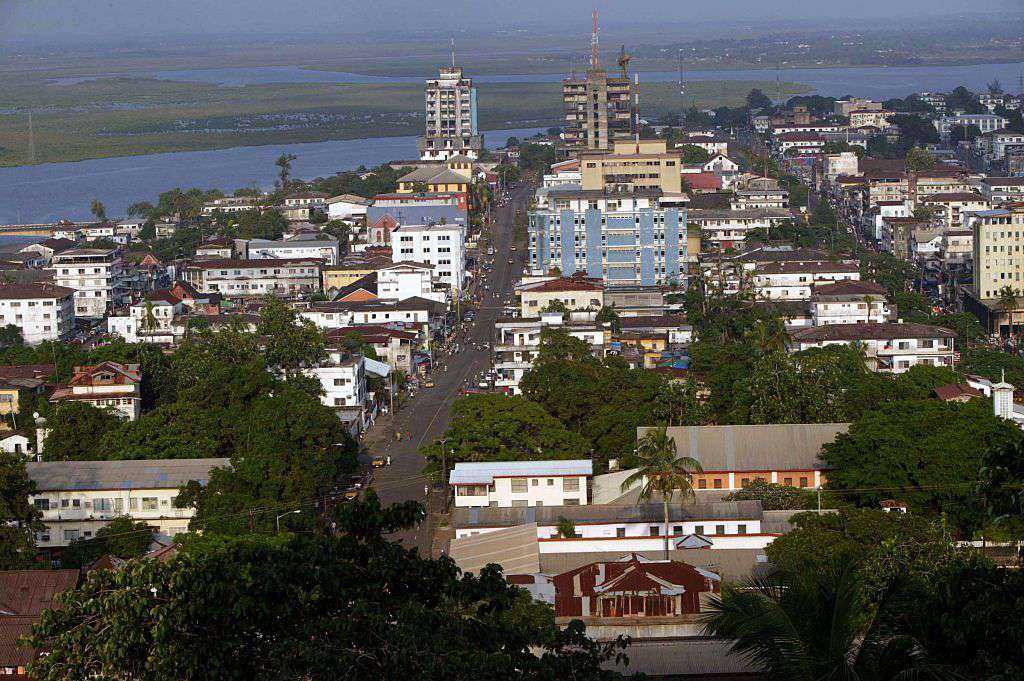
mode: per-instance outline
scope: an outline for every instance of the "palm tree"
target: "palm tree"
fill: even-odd
[[[885,594],[877,604],[867,604],[863,579],[855,566],[845,565],[823,570],[817,567],[796,573],[777,573],[769,577],[755,578],[724,587],[722,593],[711,597],[703,623],[705,634],[734,641],[732,650],[760,669],[767,679],[793,681],[816,681],[828,679],[870,679],[874,681],[927,678],[936,679],[959,678],[949,669],[930,662],[923,647],[916,640],[891,628],[894,599]]]
[[[1018,306],[1018,298],[1016,293],[1012,286],[1007,285],[1001,288],[998,293],[999,296],[997,305],[1003,312],[1007,314],[1008,320],[1008,324],[1011,335],[1013,332],[1013,313]]]
[[[669,504],[677,492],[684,497],[694,497],[691,475],[703,472],[700,463],[691,457],[678,457],[674,439],[667,434],[667,427],[662,426],[647,432],[638,442],[636,453],[639,460],[639,467],[620,485],[623,492],[633,488],[638,483],[642,483],[637,503],[651,500],[655,493],[661,496],[663,507],[665,550],[665,560],[669,559]]]

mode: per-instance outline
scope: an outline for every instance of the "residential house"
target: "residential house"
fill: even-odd
[[[1024,177],[987,177],[981,181],[981,192],[993,206],[1009,202],[1024,202]]]
[[[380,268],[376,271],[377,285],[377,294],[380,299],[400,301],[412,297],[418,297],[445,303],[448,295],[443,291],[434,291],[434,265],[410,261],[402,261],[387,265]]]
[[[345,194],[329,198],[326,202],[328,219],[333,220],[351,220],[357,218],[365,218],[367,214],[367,208],[372,202],[366,198],[350,194]]]
[[[75,540],[95,538],[97,532],[118,516],[127,515],[152,527],[154,532],[172,537],[187,530],[195,509],[191,507],[177,508],[175,502],[182,487],[193,481],[205,486],[214,468],[226,468],[231,464],[227,458],[196,459],[28,462],[26,466],[29,479],[35,484],[36,490],[28,499],[42,514],[41,520],[45,527],[36,533],[36,545],[42,549],[57,549],[65,547]]]
[[[933,193],[924,198],[919,202],[924,206],[933,208],[938,212],[938,217],[947,230],[963,229],[965,225],[965,214],[986,210],[990,207],[986,198],[980,194],[972,192]]]
[[[83,402],[100,409],[107,409],[124,418],[131,421],[137,420],[141,412],[141,377],[139,364],[124,364],[108,361],[92,366],[79,366],[74,368],[72,377],[66,386],[57,387],[49,401],[57,403],[68,401]]]
[[[482,462],[457,462],[449,475],[449,485],[453,488],[455,507],[506,507],[587,505],[588,482],[593,473],[592,460],[561,460]]]
[[[235,243],[234,239],[228,238],[217,238],[205,242],[199,245],[196,250],[195,258],[200,260],[221,259],[229,259],[235,256]]]
[[[604,286],[598,281],[579,276],[563,278],[554,278],[517,286],[520,299],[521,313],[523,317],[535,317],[555,302],[562,304],[569,311],[591,310],[598,311],[604,306]]]
[[[814,286],[811,301],[814,327],[832,324],[880,323],[888,321],[894,312],[887,298],[887,292],[883,287],[873,282],[848,280],[834,283]]]
[[[21,410],[21,398],[23,394],[29,398],[29,409],[37,396],[45,391],[49,380],[55,371],[55,366],[51,364],[36,364],[32,365],[0,365],[0,415],[5,417],[11,414],[19,414]]]
[[[813,286],[840,281],[858,281],[860,277],[859,265],[846,262],[822,260],[820,261],[782,261],[766,263],[755,268],[752,279],[752,285],[758,296],[773,300],[810,300]]]
[[[42,266],[47,266],[51,263],[53,255],[77,247],[77,242],[68,239],[50,238],[38,243],[31,244],[22,248],[17,251],[18,254],[33,254],[37,255]]]
[[[833,345],[845,345],[862,348],[869,368],[876,371],[892,373],[902,373],[917,365],[953,367],[955,362],[954,342],[956,333],[941,327],[915,323],[889,322],[881,323],[836,324],[801,329],[791,334],[790,347],[792,352]]]
[[[585,320],[571,319],[566,322],[560,312],[542,312],[536,317],[498,318],[495,323],[497,338],[493,347],[496,356],[494,366],[497,376],[494,385],[496,389],[515,395],[520,394],[519,384],[526,373],[531,369],[538,354],[542,331],[546,328],[562,328],[571,336],[588,344],[596,357],[604,357],[608,329],[593,320],[595,313],[581,313]]]
[[[292,295],[315,292],[321,290],[320,271],[322,262],[318,259],[220,259],[194,262],[184,268],[184,280],[202,293],[219,293],[226,296]]]
[[[240,196],[236,197],[224,197],[205,202],[202,209],[202,214],[206,216],[213,216],[216,212],[229,213],[236,213],[260,209],[263,201],[267,198],[264,196]]]
[[[66,591],[75,589],[81,573],[76,569],[53,570],[52,569],[0,571],[0,678],[23,681],[29,678],[27,671],[29,664],[36,660],[40,652],[22,644],[22,639],[31,635],[33,626],[39,623],[45,611],[59,608],[57,597]]]

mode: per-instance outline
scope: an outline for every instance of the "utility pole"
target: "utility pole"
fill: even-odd
[[[34,163],[36,159],[36,155],[34,135],[33,116],[31,110],[28,114],[28,128],[29,133],[28,148],[29,162]]]

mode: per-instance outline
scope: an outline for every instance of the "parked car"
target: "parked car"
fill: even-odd
[[[382,456],[374,456],[370,465],[374,468],[383,468],[386,464],[386,459]]]

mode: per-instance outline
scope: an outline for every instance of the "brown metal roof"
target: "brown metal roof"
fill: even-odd
[[[540,557],[536,523],[528,523],[519,526],[483,533],[479,535],[461,538],[452,538],[450,545],[450,556],[463,571],[478,574],[483,567],[492,563],[501,565],[505,574],[531,574],[540,572]]]

